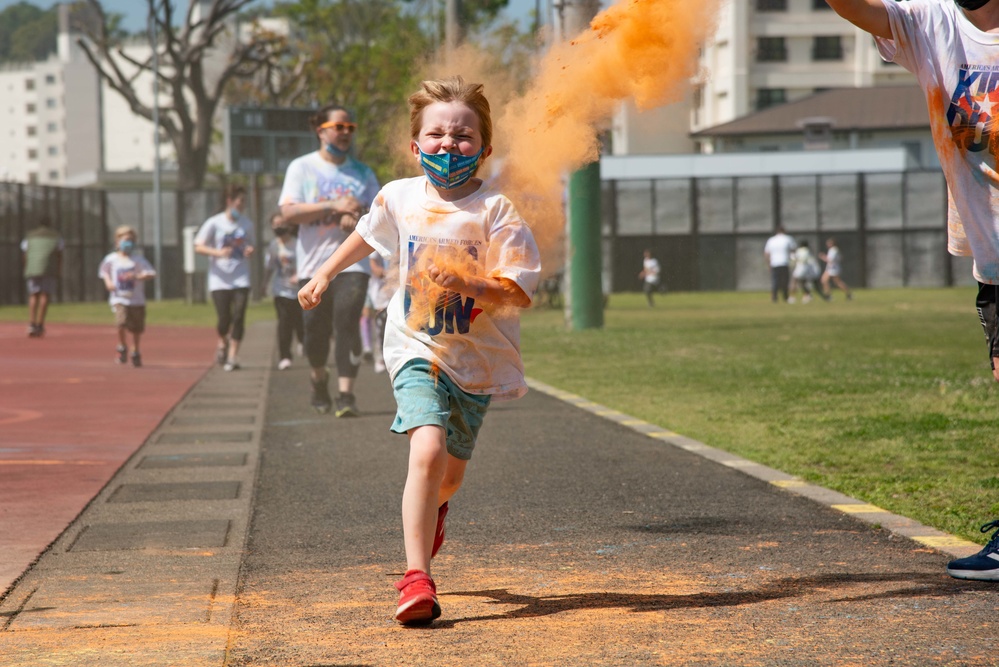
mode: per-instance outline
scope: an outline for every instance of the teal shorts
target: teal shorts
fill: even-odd
[[[450,455],[462,460],[469,460],[490,401],[491,395],[478,395],[465,393],[443,372],[434,373],[429,361],[417,359],[406,363],[393,379],[393,388],[398,411],[390,430],[397,433],[405,433],[419,426],[435,425],[445,429],[447,450]]]

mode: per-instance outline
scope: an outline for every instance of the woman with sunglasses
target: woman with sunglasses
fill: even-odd
[[[310,125],[319,142],[318,150],[295,159],[288,166],[279,202],[285,224],[298,226],[297,254],[297,273],[301,286],[307,283],[315,272],[353,230],[359,219],[369,208],[380,186],[372,170],[350,154],[356,125],[348,111],[338,105],[327,105],[310,117]],[[362,355],[359,321],[364,304],[370,271],[368,259],[363,259],[339,275],[329,287],[330,298],[319,307],[304,313],[304,348],[311,370],[312,395],[311,404],[319,413],[328,413],[333,405],[329,390],[329,373],[327,369],[331,334],[335,337],[334,354],[337,371],[336,417],[345,417],[358,415],[353,389]]]

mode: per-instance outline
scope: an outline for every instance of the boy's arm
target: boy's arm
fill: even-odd
[[[441,269],[436,266],[431,266],[428,270],[429,277],[439,286],[498,305],[507,305],[522,308],[528,308],[532,303],[531,299],[516,282],[508,278],[490,278],[463,276],[445,269]]]
[[[372,253],[373,249],[355,230],[320,267],[306,285],[299,290],[298,297],[299,302],[304,310],[311,310],[318,305],[331,280],[343,270],[363,259]]]
[[[843,18],[865,31],[877,37],[892,39],[892,34],[888,11],[881,0],[826,0],[830,7]]]

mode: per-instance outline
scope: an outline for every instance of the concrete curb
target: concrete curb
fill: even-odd
[[[791,493],[805,497],[838,511],[855,517],[869,524],[879,526],[893,533],[956,558],[966,557],[982,550],[980,545],[921,524],[913,520],[835,491],[809,483],[797,477],[710,446],[682,435],[536,380],[528,378],[527,382],[530,388],[636,431],[661,442],[672,445],[739,471]]]

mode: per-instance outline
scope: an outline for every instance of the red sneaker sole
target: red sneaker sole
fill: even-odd
[[[399,606],[395,615],[395,620],[404,625],[416,625],[429,623],[441,615],[441,609],[436,599],[430,596],[424,597],[420,596]]]

